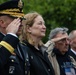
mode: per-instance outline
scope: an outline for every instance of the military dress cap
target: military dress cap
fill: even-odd
[[[7,14],[14,17],[20,17],[20,18],[24,16],[23,11],[23,2],[20,0],[12,0],[8,1],[0,5],[0,14],[1,14],[5,15],[3,14],[7,15]]]

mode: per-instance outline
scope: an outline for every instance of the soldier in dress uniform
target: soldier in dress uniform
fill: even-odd
[[[24,16],[23,12],[22,8],[23,10],[23,2],[20,0],[12,0],[8,1],[0,5],[0,42],[1,40],[0,45],[0,75],[26,75],[25,72],[25,65],[23,53],[20,45],[19,42],[18,36],[20,35],[21,27],[22,27],[21,23],[21,19],[22,20]]]

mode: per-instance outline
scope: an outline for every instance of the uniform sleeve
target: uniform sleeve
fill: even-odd
[[[10,55],[14,52],[14,50],[17,46],[18,42],[19,44],[19,39],[16,37],[9,34],[7,34],[0,43],[0,69],[6,64],[9,59]]]

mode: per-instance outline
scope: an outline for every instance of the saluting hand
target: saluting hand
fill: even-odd
[[[7,26],[6,31],[7,33],[11,33],[16,34],[18,30],[21,23],[20,21],[22,21],[18,18],[16,19],[15,19]]]

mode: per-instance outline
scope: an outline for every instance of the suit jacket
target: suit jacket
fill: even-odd
[[[69,55],[73,57],[76,62],[76,56],[70,49],[69,51]]]
[[[24,58],[23,55],[20,44],[19,45],[19,41],[18,38],[15,37],[9,34],[7,34],[4,38],[3,34],[0,33],[0,41],[2,38],[2,41],[4,41],[8,43],[10,44],[8,45],[11,45],[15,50],[16,55],[12,55],[8,50],[9,49],[7,49],[3,46],[0,45],[0,75],[25,75],[25,70],[24,72],[25,68],[24,70],[25,66],[25,61],[22,59]]]

